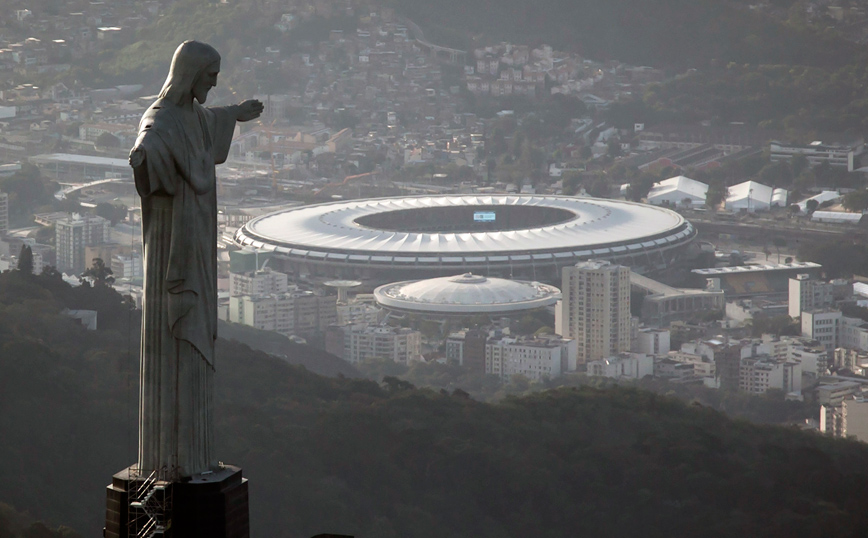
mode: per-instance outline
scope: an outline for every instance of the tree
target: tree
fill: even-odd
[[[868,190],[863,189],[863,190],[854,191],[844,196],[842,201],[842,205],[847,211],[854,212],[860,212],[868,209]]]
[[[570,171],[563,174],[562,179],[563,193],[566,195],[574,195],[578,190],[581,180],[581,176],[579,173]]]
[[[809,162],[806,156],[802,154],[796,154],[790,161],[790,166],[793,175],[797,177],[801,175],[805,170],[809,168]]]
[[[785,247],[787,244],[786,239],[780,237],[776,237],[771,240],[776,249],[777,255],[777,260],[780,264],[780,251],[781,247]]]
[[[97,204],[95,210],[96,215],[111,221],[111,225],[114,226],[126,217],[127,211],[127,207],[124,205],[119,205],[104,202]]]
[[[722,182],[717,182],[709,185],[706,195],[706,206],[711,209],[714,210],[720,206],[720,204],[724,202],[727,192],[726,186]]]
[[[593,197],[605,197],[609,195],[609,186],[604,176],[596,176],[585,183],[586,192]]]
[[[8,177],[0,177],[0,191],[7,193],[9,197],[9,226],[26,226],[31,224],[34,212],[39,212],[42,207],[52,205],[55,201],[53,194],[58,188],[57,184],[42,176],[38,168],[29,163],[23,163],[21,169]]]
[[[92,261],[92,266],[85,270],[81,275],[80,280],[82,283],[89,278],[91,279],[95,286],[104,286],[112,284],[115,280],[112,274],[111,268],[106,266],[104,262],[101,258],[94,258]]]
[[[19,254],[19,258],[17,266],[18,271],[29,275],[33,273],[34,267],[33,253],[29,245],[23,244]]]
[[[102,132],[98,137],[96,141],[96,145],[100,147],[107,148],[119,148],[121,143],[119,138],[108,132]]]
[[[757,337],[763,334],[786,335],[794,336],[800,333],[801,328],[798,322],[794,322],[788,315],[770,317],[757,317],[753,319],[752,332],[753,336]]]
[[[819,202],[815,199],[811,199],[806,202],[806,212],[809,214],[813,213],[819,206]]]
[[[761,182],[774,187],[786,186],[792,184],[793,176],[792,170],[788,163],[784,162],[777,163],[771,163],[765,166],[758,174]]]
[[[649,174],[641,174],[639,178],[630,183],[627,192],[627,198],[632,201],[638,202],[647,197],[655,182],[655,177]]]
[[[864,245],[849,243],[842,241],[838,242],[824,241],[806,241],[802,240],[798,250],[798,259],[821,264],[825,273],[828,278],[835,278],[848,277],[854,274],[864,274],[868,265],[868,251]]]

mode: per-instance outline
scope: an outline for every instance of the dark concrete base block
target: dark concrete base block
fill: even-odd
[[[112,484],[107,487],[106,521],[104,536],[108,538],[133,538],[145,528],[155,531],[154,536],[182,538],[249,538],[248,482],[242,475],[241,469],[233,466],[226,466],[213,472],[200,474],[171,483],[150,481],[138,476],[134,466],[113,475]]]

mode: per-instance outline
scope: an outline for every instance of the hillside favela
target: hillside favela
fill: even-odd
[[[0,538],[313,538],[637,538],[854,538],[868,535],[868,16],[865,0],[498,0],[0,0]]]

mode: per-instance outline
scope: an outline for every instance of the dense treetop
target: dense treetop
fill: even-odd
[[[217,436],[221,460],[242,464],[250,481],[253,535],[305,537],[326,531],[373,537],[575,536],[578,529],[592,529],[604,536],[783,536],[854,536],[868,530],[868,517],[860,504],[868,493],[868,450],[863,444],[731,420],[715,411],[636,389],[564,388],[490,404],[474,401],[460,391],[451,393],[420,389],[390,376],[381,383],[359,379],[322,377],[237,343],[221,340],[218,345]],[[104,487],[111,476],[135,458],[135,342],[122,325],[89,332],[58,312],[72,294],[50,277],[30,277],[15,271],[0,275],[0,482],[0,500],[53,525],[66,523],[84,536],[98,535],[104,509]],[[123,301],[95,298],[97,309],[125,308]],[[79,291],[84,307],[99,287]]]

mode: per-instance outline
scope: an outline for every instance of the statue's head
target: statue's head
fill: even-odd
[[[180,105],[187,96],[192,96],[200,103],[204,103],[211,88],[215,86],[220,67],[220,55],[212,46],[196,41],[185,41],[175,51],[168,76],[159,96]]]

